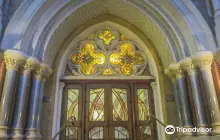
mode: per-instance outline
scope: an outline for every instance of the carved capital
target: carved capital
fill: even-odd
[[[193,63],[192,59],[188,57],[185,58],[178,62],[181,66],[183,70],[187,71],[190,75],[192,73],[195,72],[195,65]]]
[[[210,51],[203,51],[196,53],[193,57],[192,55],[192,60],[194,64],[200,68],[202,70],[211,70],[211,66],[213,59],[213,53]]]
[[[41,64],[36,68],[35,73],[35,77],[40,80],[44,82],[46,81],[46,77],[47,78],[52,74],[52,70],[47,64],[43,63]]]
[[[215,53],[215,59],[220,65],[220,49],[218,49]]]
[[[169,67],[170,74],[174,77],[178,79],[179,78],[183,77],[184,75],[183,71],[180,65],[181,64],[176,63],[172,63],[174,64],[170,64]]]
[[[11,69],[16,70],[16,71],[24,65],[26,57],[25,57],[24,53],[16,50],[6,50],[4,53],[4,58],[6,66],[6,69],[9,70]]]
[[[40,63],[39,62],[36,58],[32,57],[30,57],[26,60],[26,64],[24,66],[24,73],[30,73],[30,72],[35,70]]]

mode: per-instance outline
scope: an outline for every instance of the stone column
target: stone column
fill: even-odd
[[[41,138],[40,129],[40,117],[42,106],[43,93],[44,89],[44,84],[49,75],[53,72],[52,71],[47,64],[40,64],[40,65],[35,72],[33,80],[32,89],[31,94],[29,111],[28,122],[27,128],[25,136],[28,139],[39,139]]]
[[[19,69],[24,63],[26,58],[22,52],[14,50],[6,50],[5,54],[4,52],[4,57],[6,65],[6,69],[7,69],[5,78],[3,90],[1,99],[0,104],[0,139],[5,139],[9,137],[7,133],[8,129],[8,122],[11,105],[12,101],[11,101],[14,94],[14,88],[16,76],[17,72]]]
[[[186,58],[182,60],[179,63],[185,71],[187,71],[188,74],[190,78],[190,81],[192,89],[193,98],[195,106],[196,115],[197,121],[197,127],[206,128],[208,125],[208,123],[206,115],[204,102],[202,97],[202,93],[199,81],[199,75],[197,71],[197,70],[192,62],[192,59],[190,58]],[[196,135],[207,135],[207,133],[200,133]]]
[[[28,58],[22,72],[20,76],[19,82],[19,86],[17,96],[15,108],[14,107],[13,122],[12,129],[11,138],[16,139],[22,139],[23,137],[23,128],[24,126],[22,125],[24,117],[25,107],[25,102],[27,98],[28,83],[30,82],[31,74],[31,73],[36,67],[39,63],[38,60],[32,57]]]
[[[218,48],[220,47],[220,1],[218,0],[212,0],[213,5],[212,3],[214,10],[214,15],[215,29],[216,37]]]
[[[210,111],[211,114],[212,124],[211,124],[213,128],[213,134],[220,134],[220,114],[219,105],[217,99],[217,97],[214,84],[213,78],[211,70],[211,66],[213,58],[213,56],[212,52],[208,51],[202,51],[197,53],[192,57],[192,59],[194,64],[199,67],[200,70],[202,74],[203,81],[205,88],[207,98]]]
[[[0,98],[1,100],[2,91],[4,83],[5,72],[6,70],[5,63],[3,57],[3,55],[0,51]]]
[[[177,116],[178,126],[181,127],[183,126],[183,122],[181,112],[180,101],[180,97],[177,84],[177,81],[174,74],[169,71],[169,69],[167,69],[166,68],[165,73],[171,80],[173,85],[174,95],[176,106],[177,112]]]
[[[186,79],[182,69],[181,70],[180,64],[176,63],[172,64],[169,67],[170,72],[174,75],[176,79],[177,87],[180,99],[181,115],[182,115],[183,127],[187,128],[191,128],[192,126],[192,117],[190,109],[190,104],[188,96],[187,88],[186,83]],[[184,135],[192,135],[192,133],[184,133]]]

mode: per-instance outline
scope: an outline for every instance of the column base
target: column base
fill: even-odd
[[[202,131],[204,132],[197,132],[196,135],[199,136],[210,136],[211,134],[211,132],[206,132]],[[208,127],[209,126],[205,125],[202,124],[198,126],[195,128],[204,129],[208,129]]]
[[[181,136],[186,136],[184,137],[190,136],[194,136],[196,134],[192,132],[186,132],[181,134],[183,135]],[[183,126],[183,128],[192,128],[192,126]]]
[[[213,129],[212,130],[212,135],[220,135],[220,123],[214,123],[212,124],[211,125]]]
[[[37,130],[32,128],[33,129],[27,129],[25,134],[25,138],[30,140],[34,139],[33,140],[39,139],[43,138],[42,137],[40,133],[41,132]]]
[[[23,139],[24,137],[23,133],[23,129],[21,128],[12,128],[11,136],[10,134],[11,139]]]
[[[8,133],[7,135],[8,127],[4,126],[0,126],[0,139],[8,139],[9,137]]]

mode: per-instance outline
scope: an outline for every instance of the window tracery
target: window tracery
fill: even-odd
[[[74,75],[78,75],[92,76],[97,75],[110,76],[123,75],[127,76],[134,75],[141,75],[147,66],[147,62],[146,57],[143,52],[135,42],[130,40],[124,35],[123,35],[118,31],[112,28],[106,28],[98,30],[96,33],[88,35],[88,40],[82,41],[71,54],[69,57],[68,65],[71,71]]]

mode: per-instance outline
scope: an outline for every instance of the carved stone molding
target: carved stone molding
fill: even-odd
[[[200,51],[202,52],[197,52],[193,57],[192,55],[192,60],[194,64],[200,68],[202,70],[211,70],[211,66],[213,59],[213,53],[210,51]]]
[[[52,74],[52,69],[49,67],[50,66],[44,63],[42,63],[36,68],[35,73],[35,77],[40,80],[44,82],[45,82],[48,77]]]
[[[175,63],[171,64],[169,66],[169,71],[171,75],[172,76],[176,78],[177,79],[178,79],[184,76],[184,73],[180,65],[181,64]]]
[[[37,67],[40,63],[36,58],[32,57],[31,57],[26,60],[26,64],[24,66],[24,73],[29,73],[37,68]]]
[[[196,67],[195,66],[193,63],[191,58],[187,57],[178,62],[181,66],[182,69],[186,71],[190,74],[194,72]]]
[[[16,71],[24,65],[26,57],[25,57],[24,53],[16,50],[6,50],[4,53],[4,58],[6,66],[6,69],[9,70],[11,69],[16,70]]]

